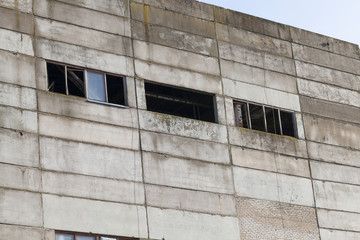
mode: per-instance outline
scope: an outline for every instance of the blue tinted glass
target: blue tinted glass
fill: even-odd
[[[105,91],[104,80],[104,74],[97,73],[93,72],[87,72],[88,84],[88,98],[90,99],[102,101],[106,101]]]
[[[56,240],[74,240],[74,235],[67,234],[63,234],[57,233],[56,236]]]
[[[77,235],[77,240],[95,240],[95,237],[89,236],[83,236]]]

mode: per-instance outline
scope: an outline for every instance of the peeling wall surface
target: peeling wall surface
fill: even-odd
[[[0,5],[0,239],[55,240],[55,231],[79,232],[157,240],[251,240],[255,239],[310,240],[360,240],[360,53],[357,45],[233,11],[190,0],[1,0]],[[46,61],[51,61],[125,76],[128,107],[123,108],[89,102],[84,98],[74,97],[48,91]],[[217,118],[216,123],[202,121],[146,111],[145,81],[179,87],[214,94]],[[237,99],[294,111],[298,138],[288,137],[237,127],[234,118],[233,99]]]

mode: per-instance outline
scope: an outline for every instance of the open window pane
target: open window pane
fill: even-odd
[[[160,85],[149,83],[145,83],[145,87],[147,107],[148,110],[163,113],[184,117],[212,122],[216,122],[215,121],[214,95],[202,93]]]
[[[245,103],[236,102],[234,105],[236,122],[236,125],[240,127],[249,128],[248,120],[247,115],[248,117],[247,108],[247,104]]]
[[[74,240],[74,235],[68,234],[56,233],[56,240]]]
[[[88,85],[88,98],[93,100],[104,101],[105,103],[106,99],[105,90],[105,85],[104,74],[87,71]]]
[[[267,127],[268,132],[276,134],[281,134],[280,128],[280,124],[279,119],[278,109],[274,109],[266,107],[265,108],[265,113],[266,117]]]
[[[106,75],[107,88],[108,96],[108,102],[110,103],[122,105],[125,105],[125,92],[124,81],[123,77],[119,77],[110,75]]]
[[[48,89],[49,91],[59,93],[66,94],[65,72],[65,66],[51,63],[47,62],[47,66],[48,84]]]
[[[294,114],[290,112],[280,111],[281,121],[282,128],[283,134],[284,135],[288,136],[295,137],[294,122]]]
[[[249,104],[250,116],[252,129],[261,131],[265,131],[266,130],[265,127],[264,114],[263,107],[260,105]]]
[[[85,90],[84,77],[84,70],[76,68],[68,67],[67,68],[67,73],[68,91],[69,95],[77,96],[81,97],[85,97],[85,93],[84,88]]]

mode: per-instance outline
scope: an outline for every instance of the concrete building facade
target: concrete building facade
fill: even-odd
[[[226,9],[188,0],[1,0],[0,5],[0,239],[51,240],[77,236],[94,236],[101,239],[232,240],[247,239],[360,240],[360,57],[357,45]],[[206,121],[150,111],[147,86],[151,84],[207,94],[213,98],[214,120]],[[281,134],[273,134],[265,116],[265,130],[256,130],[254,119],[252,129],[238,126],[234,105],[238,101],[263,107],[281,115],[281,111],[291,114],[294,136],[285,136],[283,121]],[[90,101],[90,76],[92,72],[105,76],[120,76],[123,82],[125,101],[118,106],[111,104],[107,91],[105,103]],[[71,96],[67,88],[65,94],[50,90],[49,67],[52,63],[62,65],[65,76],[75,73],[70,68],[82,69],[83,85],[87,90],[86,97]]]

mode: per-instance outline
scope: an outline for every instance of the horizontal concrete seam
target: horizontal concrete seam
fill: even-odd
[[[252,197],[245,196],[241,196],[236,193],[236,195],[235,193],[237,199],[240,198],[252,199],[256,200],[267,201],[274,203],[279,204],[279,203],[284,204],[296,206],[300,206],[310,208],[315,209],[315,206],[313,205],[306,205],[291,203],[281,201],[277,201],[265,199]]]
[[[308,160],[311,161],[319,163],[323,163],[326,164],[339,166],[346,167],[359,168],[360,170],[360,163],[358,166],[354,165],[349,165],[341,163],[335,162],[326,161],[317,159],[314,159],[309,157]]]
[[[340,86],[336,84],[325,82],[318,81],[314,79],[305,78],[301,77],[297,77],[296,79],[306,80],[306,81],[318,83],[324,85],[330,86],[334,88],[347,90],[347,91],[359,93],[360,95],[360,90],[352,89],[346,87]],[[326,100],[324,101],[328,101],[330,102],[332,101]],[[299,95],[301,95],[300,93]],[[313,98],[315,98],[314,96]]]
[[[335,120],[341,123],[347,124],[358,125],[359,125],[360,128],[360,119],[359,122],[352,121],[340,119],[340,118],[331,117],[314,113],[310,111],[303,111],[302,113],[309,116],[314,116],[318,118],[321,118],[329,120]],[[344,103],[344,106],[348,106],[351,107],[349,105],[345,105]],[[328,102],[331,103],[336,103],[334,102]],[[320,98],[319,100],[321,100]]]
[[[313,114],[305,113],[304,111],[303,115],[306,116],[308,116],[314,118],[313,116],[316,116],[316,120],[320,119],[333,122],[340,123],[346,125],[350,125],[354,127],[359,128],[359,124],[345,121],[345,120],[338,119],[326,117],[327,116],[320,116]],[[306,126],[304,123],[304,128],[306,128]],[[312,140],[306,139],[309,141],[314,141]],[[347,148],[351,148],[350,145],[349,147],[345,147]],[[332,145],[334,144],[330,144],[328,145]],[[359,149],[356,150],[360,150],[360,147]],[[359,109],[360,111],[360,108]]]
[[[38,112],[35,108],[35,110],[33,109],[23,108],[15,106],[8,105],[4,104],[0,104],[0,107],[6,108],[10,108],[18,110],[22,112],[25,112],[23,111],[28,112],[36,113]]]
[[[24,133],[28,135],[33,135],[37,136],[38,134],[38,130],[37,130],[33,132],[31,132],[24,130],[13,128],[7,128],[3,126],[0,125],[0,130],[3,129],[3,130],[7,130],[20,133]]]
[[[36,226],[26,225],[11,223],[4,223],[0,222],[0,225],[7,226],[15,227],[24,228],[33,229],[40,230],[44,230],[47,228]]]
[[[335,212],[348,213],[356,215],[359,215],[360,218],[360,212],[354,212],[342,210],[338,210],[326,208],[317,207],[318,210],[325,210],[329,212]]]
[[[341,148],[347,150],[353,151],[356,152],[360,152],[360,149],[353,148],[350,146],[337,145],[321,142],[316,141],[312,140],[306,140],[306,141],[315,143],[324,145],[329,146],[336,148]],[[315,160],[317,159],[312,159]],[[321,161],[323,160],[318,160]]]
[[[5,81],[1,80],[1,76],[0,78],[0,86],[1,84],[5,85],[9,85],[19,88],[24,88],[28,89],[37,90],[37,88],[35,87],[31,87],[23,85],[10,82],[3,82]]]
[[[320,227],[320,229],[329,230],[334,230],[342,232],[359,233],[360,235],[360,229],[359,231],[347,230],[334,228]]]
[[[345,182],[341,182],[329,179],[320,178],[312,177],[312,180],[317,182],[326,183],[336,184],[341,185],[345,185],[354,187],[358,187],[360,191],[360,183],[355,183]],[[360,168],[359,171],[360,173]],[[359,212],[360,214],[360,211]]]
[[[33,12],[32,11],[28,12],[22,11],[19,9],[17,9],[9,7],[1,6],[0,8],[7,9],[7,10],[11,10],[25,14],[29,15],[33,15]]]

